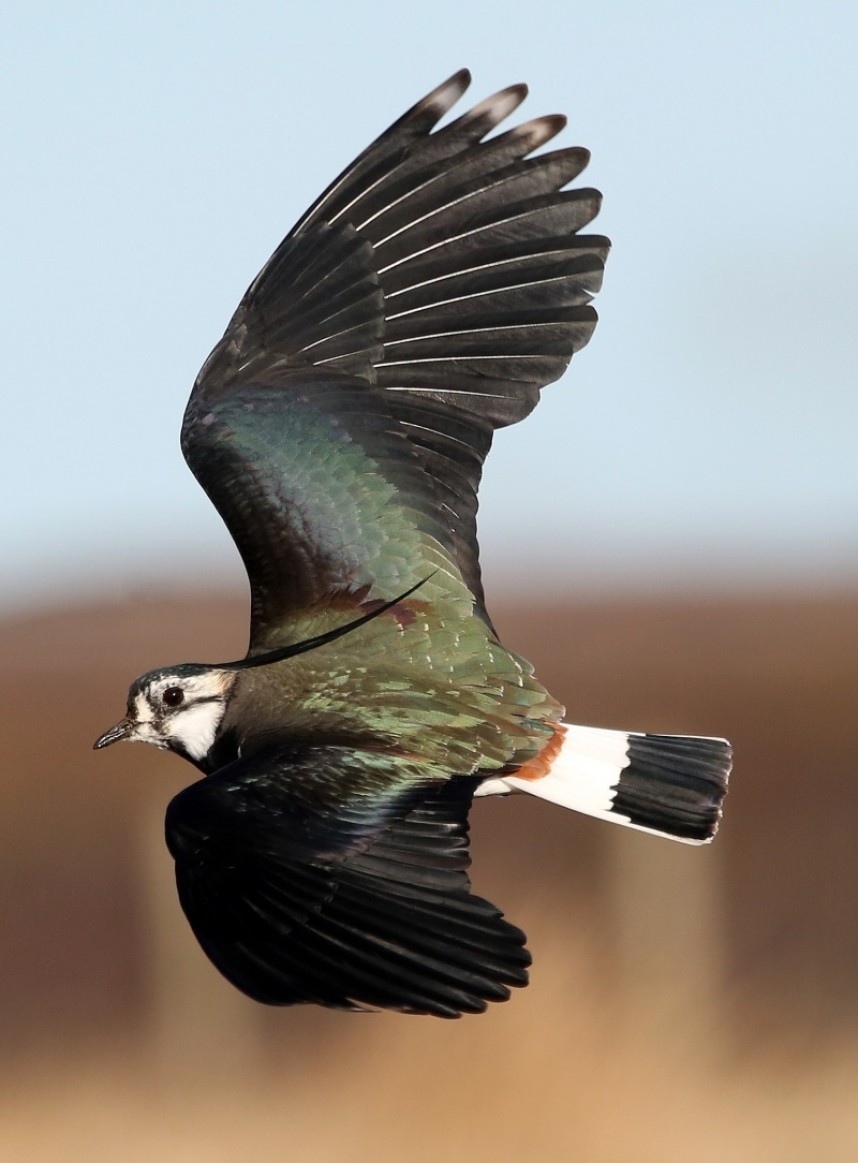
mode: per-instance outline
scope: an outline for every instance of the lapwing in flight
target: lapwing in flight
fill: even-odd
[[[478,482],[495,429],[522,420],[592,334],[608,239],[580,232],[596,216],[601,196],[591,188],[566,189],[589,161],[585,149],[569,147],[533,154],[564,127],[563,116],[542,116],[493,135],[527,93],[514,85],[436,129],[471,81],[463,69],[414,106],[352,163],[297,223],[253,282],[194,385],[181,430],[184,458],[226,523],[247,569],[251,595],[250,650],[240,662],[171,665],[141,676],[130,687],[126,716],[96,741],[98,749],[120,740],[148,742],[188,759],[203,775],[170,802],[165,825],[182,907],[205,953],[233,984],[258,1001],[453,1016],[482,1010],[528,980],[525,937],[494,905],[470,892],[467,820],[474,796],[524,792],[613,822],[694,844],[706,844],[716,832],[730,765],[730,746],[722,739],[640,734],[566,724],[563,709],[536,679],[529,663],[500,644],[485,607],[475,529]]]

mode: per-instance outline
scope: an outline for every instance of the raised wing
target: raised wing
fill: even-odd
[[[530,959],[521,932],[506,922],[494,906],[470,893],[467,818],[476,779],[453,779],[440,786],[399,781],[378,770],[379,757],[329,746],[300,755],[275,748],[238,762],[180,792],[167,811],[167,842],[175,859],[179,899],[206,954],[229,980],[254,999],[271,1004],[315,1003],[343,1009],[383,1008],[448,1017],[484,1010],[488,1002],[507,999],[510,986],[525,985]]]
[[[470,83],[463,70],[412,108],[350,165],[291,231],[248,291],[195,385],[183,426],[183,449],[192,469],[228,523],[249,571],[253,605],[252,650],[265,649],[289,620],[338,594],[367,593],[384,600],[439,567],[435,596],[474,602],[483,613],[475,527],[478,482],[494,429],[521,419],[536,405],[541,387],[557,378],[592,332],[597,317],[589,302],[601,281],[608,240],[577,234],[599,211],[597,191],[563,189],[587,164],[586,150],[565,149],[529,156],[562,129],[563,117],[544,117],[487,137],[525,96],[525,86],[515,86],[490,98],[439,130],[434,127]],[[340,454],[339,485],[310,470]],[[401,573],[388,534],[404,543],[421,542],[416,556],[400,555]],[[382,509],[389,528],[377,549],[370,534]]]

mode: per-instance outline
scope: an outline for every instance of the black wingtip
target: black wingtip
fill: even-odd
[[[464,125],[485,120],[487,124],[487,130],[493,128],[513,113],[522,103],[528,95],[528,87],[524,82],[508,86],[484,99],[462,114],[455,124]]]
[[[472,76],[468,68],[462,68],[456,72],[435,88],[409,109],[402,119],[403,121],[421,118],[427,114],[431,114],[436,121],[446,114],[468,89],[472,81]]]

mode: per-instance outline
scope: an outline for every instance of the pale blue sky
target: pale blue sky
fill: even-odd
[[[357,151],[422,94],[464,64],[474,72],[474,101],[515,80],[532,86],[522,117],[562,110],[571,121],[560,142],[587,145],[594,155],[586,178],[606,195],[598,227],[614,239],[594,340],[526,423],[500,435],[487,470],[480,535],[491,593],[508,576],[558,589],[696,583],[858,580],[858,178],[858,6],[848,3],[545,3],[239,3],[6,3],[0,16],[0,98],[5,176],[0,188],[2,232],[3,424],[0,608],[56,598],[69,588],[99,593],[241,577],[229,537],[180,458],[177,430],[190,384],[249,281],[306,205]]]

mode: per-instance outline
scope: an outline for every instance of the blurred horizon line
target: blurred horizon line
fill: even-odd
[[[564,569],[564,561],[533,554],[521,565],[487,551],[484,556],[483,578],[489,605],[526,597],[541,604],[572,603],[704,600],[723,601],[777,597],[813,598],[842,597],[858,592],[858,551],[839,562],[791,559],[787,564],[779,556],[753,561],[724,558],[720,563],[658,552],[647,562],[635,556],[626,564],[605,559],[580,561]],[[50,570],[42,567],[0,582],[0,619],[11,620],[61,609],[146,599],[188,598],[194,594],[239,598],[247,596],[247,583],[240,561],[230,563],[214,553],[197,558],[193,571],[163,557],[143,567],[140,563],[99,567],[98,563],[67,562]]]

